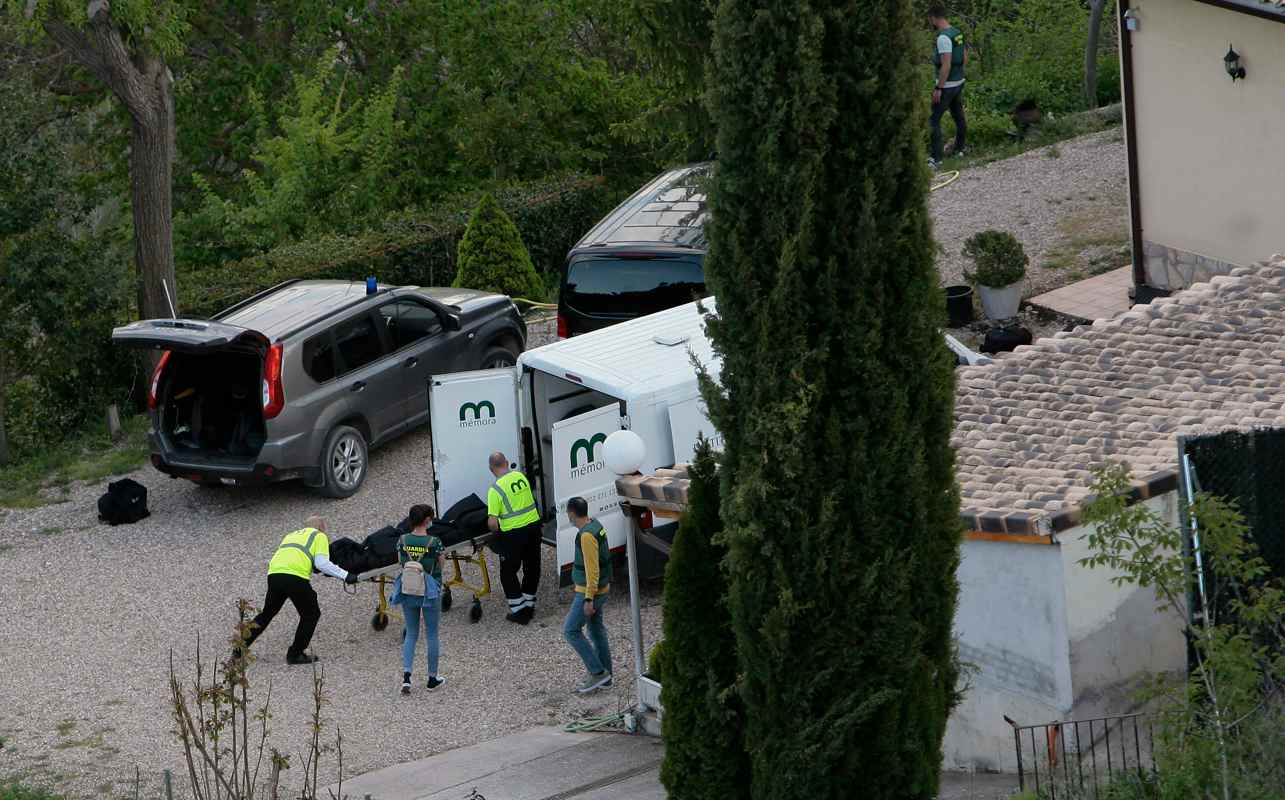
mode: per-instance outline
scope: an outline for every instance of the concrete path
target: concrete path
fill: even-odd
[[[556,727],[538,727],[525,732],[373,772],[343,783],[343,794],[359,799],[369,795],[375,800],[476,800],[479,794],[487,800],[664,800],[665,795],[658,778],[662,749],[659,739],[621,734],[569,734]]]
[[[1128,292],[1133,285],[1132,266],[1126,266],[1067,285],[1028,299],[1031,305],[1050,310],[1090,322],[1099,319],[1110,319],[1132,307]]]
[[[659,779],[659,765],[664,749],[656,738],[618,734],[569,734],[556,727],[538,727],[525,732],[373,772],[343,783],[342,793],[356,800],[369,796],[373,800],[666,800]],[[955,773],[943,773],[939,800],[1002,800],[1016,792],[1016,776]],[[339,796],[339,786],[329,789]]]

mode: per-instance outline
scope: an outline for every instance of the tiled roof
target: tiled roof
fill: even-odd
[[[653,477],[639,474],[617,478],[616,484],[619,496],[629,499],[633,505],[673,511],[685,511],[689,482],[686,464],[679,464],[670,469],[658,469]]]
[[[1052,336],[998,357],[992,365],[959,368],[957,375],[954,444],[965,526],[974,531],[1027,535],[1061,531],[1077,525],[1094,469],[1114,460],[1129,463],[1134,479],[1134,499],[1144,499],[1176,488],[1177,436],[1285,424],[1285,259],[1278,255],[1271,263],[1242,269],[1107,320]],[[685,468],[618,479],[618,493],[639,505],[682,511],[688,490]]]
[[[1078,524],[1093,470],[1115,460],[1130,464],[1137,498],[1171,491],[1176,485],[1177,435],[1285,424],[1285,257],[1277,256],[1271,263],[1242,269],[1115,317],[1035,342],[984,366],[959,369],[954,434],[964,519],[973,530],[1025,534],[1064,530]]]

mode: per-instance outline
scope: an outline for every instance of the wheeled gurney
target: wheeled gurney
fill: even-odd
[[[442,611],[448,611],[452,604],[452,588],[457,587],[470,592],[473,596],[468,616],[471,623],[478,623],[482,617],[481,599],[491,594],[491,582],[484,547],[494,534],[489,533],[473,538],[464,540],[445,548],[444,557],[449,563],[449,571],[443,574]],[[378,601],[370,623],[375,631],[383,631],[389,623],[389,609],[388,594],[401,568],[399,563],[389,565],[358,573],[358,581],[375,583],[378,588]],[[480,584],[472,584],[465,579],[462,565],[473,565],[477,567]]]

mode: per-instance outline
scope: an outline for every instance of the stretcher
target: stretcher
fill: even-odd
[[[449,566],[449,570],[444,572],[442,606],[443,612],[449,610],[453,602],[451,589],[457,587],[470,592],[472,597],[469,613],[470,623],[478,623],[482,617],[481,599],[491,595],[491,581],[484,547],[494,534],[486,534],[445,548],[443,555]],[[383,631],[389,623],[389,608],[388,595],[401,567],[399,563],[357,574],[358,582],[373,582],[378,588],[378,601],[370,623],[375,631]],[[462,565],[476,565],[480,583],[470,583],[464,576]]]

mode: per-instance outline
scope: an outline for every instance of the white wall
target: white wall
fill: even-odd
[[[958,574],[960,594],[955,624],[962,660],[975,664],[979,670],[972,678],[972,687],[949,721],[943,748],[946,769],[1016,770],[1012,728],[1002,719],[1006,715],[1022,724],[1035,724],[1063,716],[1071,706],[1072,694],[1063,575],[1064,561],[1058,546],[1018,543],[965,540]]]
[[[1086,539],[1095,526],[1081,526],[1059,535],[1064,574],[1073,697],[1071,716],[1081,719],[1129,713],[1138,708],[1136,693],[1140,680],[1151,674],[1184,672],[1186,651],[1179,620],[1170,612],[1158,612],[1154,591],[1129,584],[1117,586],[1110,581],[1119,573],[1105,568],[1090,569],[1077,563],[1090,553]],[[1144,505],[1171,526],[1179,526],[1176,491],[1146,501]]]
[[[1285,123],[1285,71],[1280,64],[1285,48],[1285,24],[1188,0],[1134,0],[1140,29],[1132,35],[1135,83],[1134,102],[1143,239],[1172,251],[1150,246],[1147,253],[1148,282],[1171,287],[1178,272],[1202,280],[1233,265],[1247,265],[1285,251],[1285,229],[1278,220],[1281,191],[1285,183],[1285,162],[1280,145]],[[1241,55],[1248,78],[1233,83],[1221,61],[1230,43]]]

